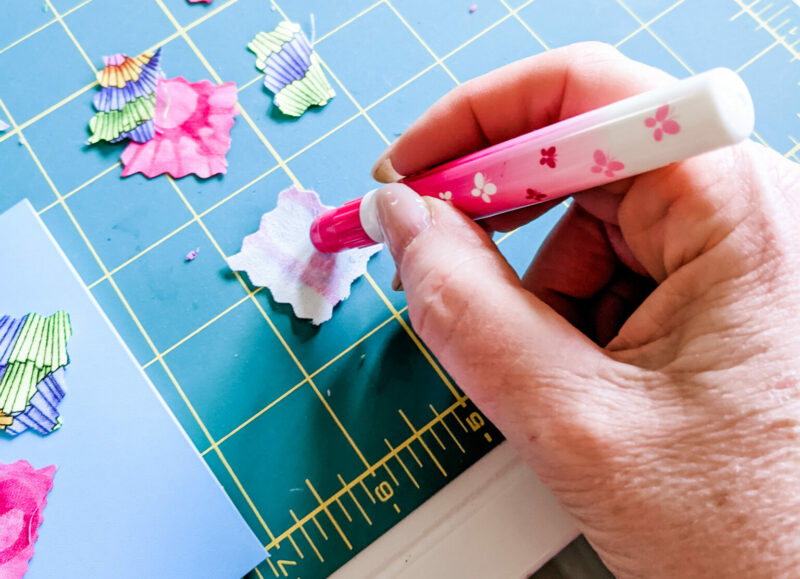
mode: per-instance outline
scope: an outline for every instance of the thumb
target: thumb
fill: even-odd
[[[445,202],[429,197],[422,198],[405,185],[394,183],[381,188],[376,195],[378,217],[387,244],[395,260],[407,298],[410,317],[414,329],[460,386],[505,434],[523,448],[530,446],[530,441],[562,436],[564,427],[577,436],[575,423],[598,411],[603,401],[611,402],[607,393],[598,390],[616,382],[614,375],[622,365],[611,360],[606,353],[544,303],[522,287],[520,280],[485,232],[468,218]]]

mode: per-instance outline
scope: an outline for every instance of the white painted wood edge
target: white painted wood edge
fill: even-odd
[[[332,579],[377,578],[415,579],[428,577],[447,578],[481,577],[508,578],[527,577],[578,535],[575,525],[528,466],[522,462],[507,442],[503,442],[331,576]]]

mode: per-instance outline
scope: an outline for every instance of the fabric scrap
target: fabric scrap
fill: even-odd
[[[124,166],[123,178],[136,173],[141,173],[150,178],[166,173],[177,179],[191,174],[204,178],[227,172],[226,156],[231,144],[230,130],[234,124],[235,106],[237,102],[237,91],[234,83],[228,83],[218,86],[207,80],[191,83],[182,77],[172,79],[159,79],[156,90],[153,138],[145,143],[131,141],[121,155],[121,160]]]
[[[283,21],[270,33],[260,32],[248,45],[248,49],[256,54],[256,67],[265,72],[264,84],[274,95],[274,103],[284,114],[299,118],[310,106],[324,106],[336,95],[324,74],[319,58],[298,23]]]
[[[6,131],[11,128],[8,124],[1,120],[0,121],[0,132],[2,132]]]
[[[4,579],[21,579],[27,571],[29,562],[34,553],[34,545],[38,538],[38,531],[43,519],[43,513],[46,503],[47,495],[51,490],[56,469],[53,465],[36,470],[26,461],[20,460],[10,464],[0,463],[0,576]]]
[[[137,142],[145,142],[153,138],[153,117],[155,112],[156,90],[158,80],[163,76],[160,65],[161,57],[161,48],[153,53],[145,53],[135,58],[130,58],[122,54],[103,57],[105,67],[98,75],[98,81],[102,90],[94,96],[93,103],[97,113],[90,121],[89,126],[92,134],[88,141],[91,145],[103,141],[114,143],[127,139]]]
[[[279,194],[276,208],[262,216],[258,231],[244,238],[241,252],[227,259],[228,265],[235,271],[245,271],[254,285],[268,288],[277,302],[291,304],[295,315],[300,318],[310,319],[313,324],[318,325],[331,318],[334,306],[349,297],[351,286],[355,280],[365,274],[370,257],[382,249],[381,245],[349,250],[333,254],[321,253],[314,248],[310,239],[310,227],[314,219],[329,208],[321,203],[318,195],[314,192],[291,187]]]
[[[63,368],[68,364],[67,342],[71,335],[71,326],[68,313],[60,311],[48,317],[30,313],[18,319],[7,315],[0,317],[0,429],[13,436],[30,429],[43,434],[48,434],[62,426],[57,407],[65,395]]]
[[[188,0],[189,3],[205,3],[209,4],[213,1],[211,0]]]

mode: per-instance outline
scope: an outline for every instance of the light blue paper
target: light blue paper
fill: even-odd
[[[0,311],[17,317],[32,311],[47,314],[63,309],[70,314],[74,333],[68,345],[71,362],[65,372],[67,394],[60,407],[64,427],[46,438],[27,431],[15,438],[0,438],[0,463],[26,459],[37,469],[54,463],[58,467],[26,579],[107,577],[122,578],[240,578],[265,558],[265,550],[247,526],[91,296],[27,201],[23,201],[0,216]]]

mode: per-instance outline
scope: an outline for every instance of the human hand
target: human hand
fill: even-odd
[[[747,142],[579,194],[520,280],[496,249],[485,229],[509,230],[532,219],[550,207],[536,206],[487,220],[481,228],[439,199],[421,198],[400,184],[385,186],[377,196],[378,215],[406,293],[412,325],[460,386],[501,430],[554,493],[617,577],[792,576],[800,566],[800,345],[800,209],[800,167],[761,146]],[[375,177],[387,181],[672,81],[665,73],[627,59],[606,45],[580,44],[534,56],[460,86],[439,101],[388,149],[376,164]]]

